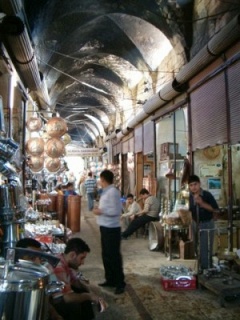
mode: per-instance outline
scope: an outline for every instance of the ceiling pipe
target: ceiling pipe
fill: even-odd
[[[37,62],[32,45],[24,24],[20,18],[16,16],[5,16],[2,21],[1,28],[1,32],[4,44],[14,64],[17,71],[18,71],[22,81],[27,88],[32,91],[36,91],[36,92],[39,97],[39,103],[42,109],[46,109],[50,104],[49,100],[50,100],[45,82],[39,71]]]
[[[142,110],[137,114],[136,114],[134,118],[127,123],[127,127],[128,129],[132,129],[136,127],[136,125],[143,121],[148,115],[144,110]]]
[[[149,98],[145,104],[142,106],[147,118],[147,115],[152,113],[171,100],[179,95],[180,92],[184,92],[187,88],[187,82],[199,72],[203,69],[214,60],[231,45],[240,39],[240,15],[238,15],[233,19],[225,26],[210,40],[206,46],[201,49],[195,57],[179,71],[174,80],[168,83],[157,93],[153,96]],[[131,128],[137,123],[130,122]],[[126,126],[130,127],[129,124]]]
[[[189,80],[210,63],[214,60],[232,44],[237,41],[240,37],[240,15],[237,15],[231,22],[224,27],[210,40],[206,46],[202,48],[200,52],[185,66],[180,71],[176,76],[177,83],[181,84]]]

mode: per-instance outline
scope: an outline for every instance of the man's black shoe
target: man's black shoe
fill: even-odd
[[[124,293],[125,289],[124,287],[118,287],[116,288],[114,293],[118,295],[119,294],[120,294]]]
[[[97,286],[106,287],[115,287],[115,285],[106,281],[102,283],[97,284],[99,285]]]

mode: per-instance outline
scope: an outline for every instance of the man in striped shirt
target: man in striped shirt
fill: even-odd
[[[144,206],[143,210],[142,210],[136,214],[134,220],[132,220],[128,227],[122,234],[122,239],[126,239],[131,235],[137,230],[142,227],[146,224],[152,221],[155,221],[159,219],[159,211],[160,203],[158,199],[154,196],[150,195],[149,191],[147,189],[143,188],[140,192],[140,196],[144,201]]]
[[[95,193],[97,186],[96,179],[93,178],[92,173],[93,172],[89,172],[88,174],[88,178],[86,179],[84,184],[86,191],[88,202],[88,210],[91,211],[93,210],[94,205],[94,201]]]

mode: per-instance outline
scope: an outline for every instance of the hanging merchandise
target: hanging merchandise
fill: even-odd
[[[45,167],[46,167],[48,171],[53,173],[58,171],[59,170],[61,166],[61,162],[60,159],[56,158],[47,158],[45,161]]]
[[[59,138],[63,136],[67,131],[67,125],[65,121],[65,120],[59,117],[54,117],[49,120],[48,121],[46,125],[46,130],[49,136],[56,138]]]
[[[38,172],[42,170],[43,168],[44,162],[44,158],[42,157],[38,157],[32,156],[29,161],[28,164],[29,167],[32,172]]]
[[[69,144],[71,141],[71,136],[69,134],[65,133],[61,138],[65,145]]]
[[[50,138],[52,139],[48,140],[45,146],[45,150],[47,155],[52,158],[58,158],[64,155],[65,151],[65,147],[64,142],[60,139],[54,138]]]
[[[27,153],[33,156],[40,156],[44,151],[44,140],[42,138],[34,137],[36,138],[31,138],[27,141],[26,145],[26,149]]]
[[[26,124],[27,128],[30,132],[35,132],[39,131],[42,127],[42,120],[40,118],[36,117],[30,117]]]

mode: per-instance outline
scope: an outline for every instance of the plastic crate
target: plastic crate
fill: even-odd
[[[192,290],[196,289],[196,277],[194,276],[189,279],[189,277],[183,277],[176,280],[163,278],[162,276],[161,281],[164,290],[168,291],[187,290]]]

